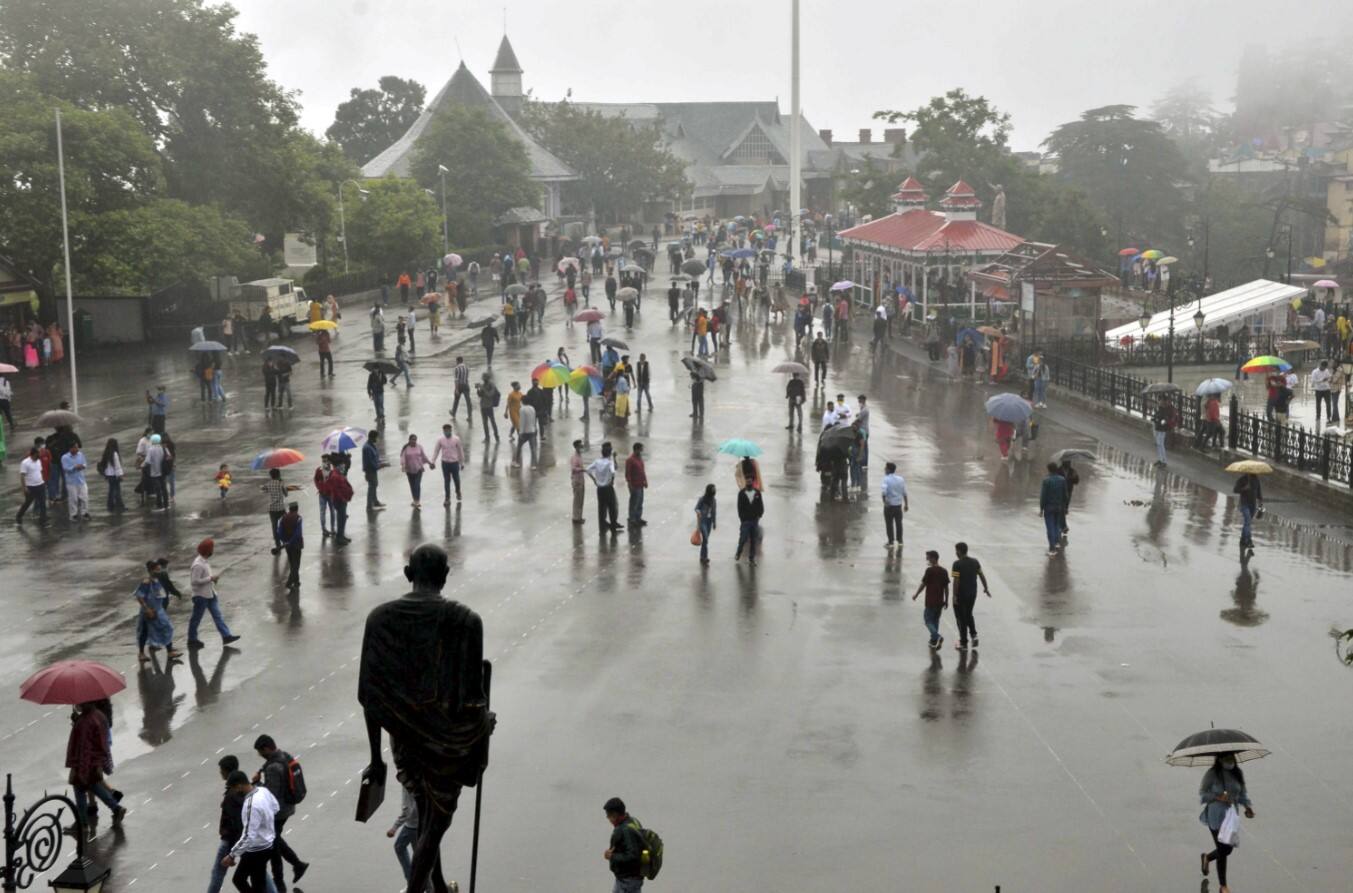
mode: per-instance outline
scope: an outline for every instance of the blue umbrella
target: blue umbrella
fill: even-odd
[[[345,427],[333,431],[326,435],[321,444],[324,451],[329,453],[338,452],[346,452],[362,445],[367,439],[366,431],[353,427]]]
[[[974,328],[968,327],[960,330],[956,336],[955,345],[961,345],[966,340],[971,340],[975,346],[980,348],[984,342],[984,336]]]
[[[754,458],[762,454],[762,449],[756,444],[750,440],[734,438],[725,441],[718,447],[718,452],[746,458]]]
[[[1033,414],[1033,407],[1029,402],[1018,395],[1013,393],[1002,393],[993,396],[986,401],[985,408],[988,415],[996,420],[1014,424],[1018,424],[1031,418]]]
[[[750,258],[755,257],[757,252],[753,249],[749,248],[743,248],[730,251],[723,252],[723,256],[736,259]]]

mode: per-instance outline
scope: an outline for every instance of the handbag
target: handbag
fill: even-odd
[[[691,545],[697,547],[702,545],[703,539],[700,529],[697,527],[693,532],[690,539]]]
[[[1218,843],[1235,847],[1239,845],[1240,815],[1235,806],[1231,805],[1228,809],[1217,834]]]

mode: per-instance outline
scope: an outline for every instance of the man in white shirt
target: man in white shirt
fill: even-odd
[[[1324,419],[1330,419],[1336,418],[1331,390],[1331,380],[1333,376],[1327,360],[1321,360],[1318,368],[1312,371],[1309,378],[1315,397],[1317,415],[1321,415],[1321,407],[1325,406]]]
[[[618,513],[618,503],[614,487],[616,467],[612,454],[612,444],[608,441],[602,444],[600,457],[592,462],[586,469],[586,474],[591,477],[596,485],[598,506],[599,532],[604,533],[608,530],[615,533],[625,528],[617,523]]]
[[[194,649],[203,647],[203,643],[198,639],[197,632],[203,614],[209,611],[225,646],[237,641],[240,637],[232,634],[225,622],[220,610],[214,584],[220,579],[221,573],[213,574],[208,560],[214,553],[214,540],[207,538],[198,543],[196,556],[190,568],[190,586],[192,593],[193,608],[188,629],[188,647]]]
[[[531,456],[531,464],[534,468],[538,463],[537,447],[538,433],[538,421],[535,407],[530,403],[523,401],[519,411],[519,433],[513,464],[520,466],[523,447],[529,443]]]
[[[3,415],[11,432],[15,427],[11,409],[12,389],[11,385],[7,378],[0,376],[0,415]]]
[[[85,473],[87,465],[85,457],[77,443],[72,443],[68,452],[60,458],[62,470],[65,478],[70,516],[71,520],[77,520],[82,516],[86,519],[90,519],[87,481]]]
[[[406,328],[409,341],[409,351],[412,355],[416,353],[415,335],[416,322],[417,322],[416,308],[410,305],[406,317]]]
[[[24,515],[31,505],[36,505],[39,523],[45,525],[47,521],[46,489],[39,449],[35,446],[30,449],[27,457],[22,460],[19,467],[25,490],[25,500],[17,514],[15,521],[16,525],[22,525]]]
[[[887,538],[887,548],[901,547],[903,539],[903,513],[909,509],[908,497],[904,478],[899,474],[895,463],[889,462],[885,464],[885,474],[881,483],[881,491],[884,509],[884,515]]]
[[[823,430],[831,427],[836,424],[837,415],[834,401],[827,401],[821,422],[821,426]]]
[[[238,865],[233,880],[235,887],[244,893],[265,893],[267,886],[267,871],[275,840],[274,825],[279,806],[277,800],[265,786],[253,786],[245,773],[236,769],[227,780],[228,787],[237,794],[244,797],[241,814],[243,830],[241,836],[222,861],[223,867]]]

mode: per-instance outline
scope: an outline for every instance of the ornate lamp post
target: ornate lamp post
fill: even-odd
[[[12,786],[12,776],[7,775],[4,798],[4,864],[0,871],[0,890],[11,893],[29,888],[37,876],[53,868],[58,863],[65,838],[61,823],[64,810],[69,808],[75,820],[76,856],[69,866],[49,883],[54,890],[99,893],[111,872],[84,856],[86,834],[84,821],[73,802],[63,795],[46,795],[17,818],[14,812],[15,797]]]
[[[1149,308],[1144,304],[1138,321],[1142,334],[1141,338],[1144,348],[1146,339],[1146,332],[1152,320],[1152,315]]]

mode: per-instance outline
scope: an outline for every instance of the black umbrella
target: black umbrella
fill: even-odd
[[[37,423],[40,428],[51,427],[55,428],[64,427],[73,427],[81,423],[82,419],[76,413],[66,410],[58,409],[45,412],[39,418]]]
[[[483,318],[474,320],[467,323],[467,328],[482,328],[490,325],[498,318],[494,315]]]
[[[1051,460],[1059,464],[1065,460],[1084,459],[1088,461],[1095,461],[1097,457],[1093,452],[1084,449],[1076,448],[1068,448],[1056,452],[1052,455]]]
[[[696,357],[683,357],[681,361],[686,368],[693,374],[697,375],[709,381],[713,381],[717,379],[716,373],[714,368],[711,364],[704,360]]]
[[[645,248],[648,243],[641,239],[632,239],[628,244],[631,249],[638,249]]]
[[[821,434],[819,440],[819,449],[830,449],[843,450],[847,449],[856,441],[857,433],[851,425],[838,425],[825,429]]]
[[[706,272],[706,268],[704,262],[693,259],[685,261],[682,265],[681,271],[693,277],[697,277]]]
[[[1148,385],[1142,392],[1143,395],[1152,395],[1171,394],[1180,392],[1181,388],[1177,385],[1170,383],[1163,383],[1158,382]]]
[[[629,348],[628,344],[624,341],[620,339],[612,337],[607,337],[602,339],[601,343],[606,346],[613,347],[619,350],[628,350]]]
[[[383,360],[373,360],[365,363],[364,368],[370,371],[376,371],[391,375],[398,374],[400,370],[398,366],[389,361]]]
[[[1218,755],[1231,754],[1238,763],[1265,757],[1271,752],[1252,736],[1239,730],[1214,728],[1195,733],[1183,739],[1167,757],[1166,761],[1169,765],[1183,767],[1210,766]]]
[[[283,345],[275,345],[266,349],[263,353],[263,358],[295,364],[300,362],[300,357],[294,349]]]

